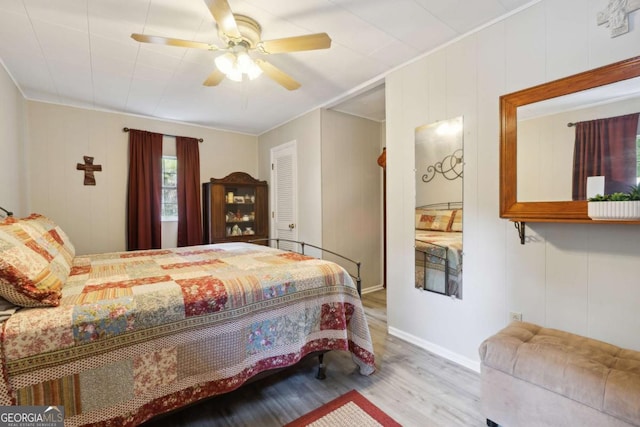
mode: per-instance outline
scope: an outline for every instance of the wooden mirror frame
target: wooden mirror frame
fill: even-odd
[[[500,101],[500,120],[501,124],[500,145],[500,217],[520,222],[594,222],[587,216],[587,201],[556,201],[518,202],[517,197],[517,108],[522,106],[640,76],[640,56],[636,57],[560,79],[501,96]],[[638,221],[621,221],[625,223],[638,223]],[[600,223],[617,221],[596,221]]]

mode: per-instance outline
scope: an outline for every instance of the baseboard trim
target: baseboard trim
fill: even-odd
[[[419,347],[435,354],[474,371],[480,373],[480,362],[472,360],[466,357],[460,355],[445,348],[392,327],[388,327],[388,333],[391,335],[408,342]]]
[[[377,285],[371,287],[363,288],[361,291],[362,294],[366,294],[385,289],[383,285]]]

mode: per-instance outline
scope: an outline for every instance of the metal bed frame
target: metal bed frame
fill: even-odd
[[[355,280],[358,293],[361,297],[361,262],[353,260],[340,254],[306,242],[287,239],[279,238],[261,238],[259,239],[249,240],[249,243],[264,242],[269,242],[276,241],[276,249],[280,249],[280,242],[294,243],[300,246],[300,251],[295,251],[287,249],[282,249],[292,252],[301,253],[299,254],[305,255],[305,247],[310,247],[336,256],[355,265],[357,273],[355,275],[347,270],[350,276]]]

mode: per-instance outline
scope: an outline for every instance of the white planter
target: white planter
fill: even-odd
[[[595,202],[588,202],[588,216],[594,220],[640,220],[640,201],[599,201]]]

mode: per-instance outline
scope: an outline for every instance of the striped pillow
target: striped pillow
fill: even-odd
[[[440,210],[416,209],[416,229],[435,231],[450,231],[452,222],[454,218],[454,211],[450,210]]]
[[[29,217],[21,219],[20,221],[24,227],[33,230],[32,236],[39,236],[38,242],[45,247],[50,254],[54,255],[61,251],[70,268],[73,262],[75,255],[75,248],[66,233],[52,220],[41,214],[33,213]]]

